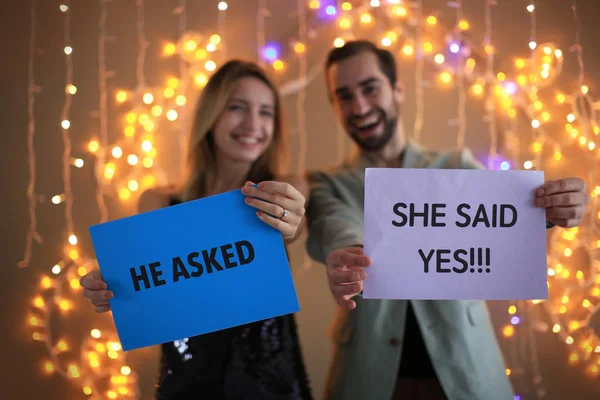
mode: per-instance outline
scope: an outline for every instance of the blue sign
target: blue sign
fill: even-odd
[[[124,351],[154,345],[220,330],[299,311],[299,305],[285,248],[280,232],[261,221],[256,215],[256,210],[245,203],[245,196],[237,190],[89,227],[101,273],[109,289],[115,293],[110,303],[116,328]]]

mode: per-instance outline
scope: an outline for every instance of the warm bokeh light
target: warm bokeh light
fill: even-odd
[[[571,48],[563,50],[539,36],[524,36],[518,50],[502,49],[499,42],[479,40],[478,35],[485,27],[485,21],[473,18],[451,20],[439,10],[426,10],[419,21],[412,2],[396,0],[372,0],[359,6],[358,2],[332,2],[306,0],[305,4],[312,23],[307,37],[295,36],[282,40],[276,56],[264,61],[274,78],[283,82],[296,77],[298,62],[313,54],[314,41],[324,41],[338,48],[359,35],[367,36],[400,57],[406,65],[414,67],[421,55],[426,64],[423,84],[434,98],[436,90],[454,95],[462,87],[469,101],[484,110],[493,109],[503,130],[502,143],[496,151],[504,156],[509,145],[521,152],[511,160],[502,160],[501,169],[550,170],[554,173],[572,162],[570,145],[594,161],[600,156],[599,121],[587,118],[581,105],[589,101],[590,110],[600,111],[600,104],[595,99],[597,87],[587,74],[579,80],[558,79],[564,62],[573,62]],[[63,134],[81,134],[81,140],[73,143],[70,165],[81,170],[70,168],[81,179],[96,174],[99,192],[130,210],[134,209],[138,198],[145,189],[166,184],[157,154],[162,152],[166,136],[175,141],[179,131],[191,122],[196,98],[224,59],[223,51],[234,37],[220,33],[187,32],[173,42],[161,42],[157,55],[177,67],[139,85],[121,80],[109,81],[106,97],[111,104],[108,143],[94,121],[89,130],[81,120],[68,115],[58,116],[52,124]],[[51,312],[65,318],[81,309],[74,296],[81,296],[80,278],[98,266],[87,254],[85,235],[79,222],[61,233],[61,259],[46,262],[42,276],[36,278],[36,293],[27,299],[31,307],[24,319],[32,339],[49,351],[37,367],[42,373],[66,376],[86,395],[114,399],[134,397],[136,377],[111,329],[86,327],[85,347],[69,331],[52,333]],[[591,379],[600,375],[600,338],[591,334],[581,335],[590,315],[600,306],[600,263],[592,257],[588,268],[577,265],[578,252],[600,247],[600,238],[591,238],[587,227],[551,231],[548,264],[549,299],[507,303],[504,309],[505,317],[498,336],[508,343],[518,342],[530,307],[543,307],[549,318],[542,329],[551,332],[559,342],[569,348],[566,363],[580,368]],[[52,187],[44,196],[53,212],[63,212],[70,203],[67,188]],[[76,79],[59,85],[61,96],[73,100],[82,99],[89,87]],[[61,43],[55,50],[65,59],[75,59],[86,52]],[[529,17],[539,12],[532,3],[514,8]],[[215,3],[220,19],[229,14],[227,1]],[[331,35],[326,37],[316,27],[325,19],[330,22]],[[592,189],[591,198],[600,198],[600,182],[586,182]],[[506,375],[513,377],[523,372],[514,365],[507,365]],[[96,376],[106,376],[106,388],[95,385]],[[413,35],[416,24],[423,29],[420,41]],[[595,208],[590,216],[600,221],[600,212]],[[72,11],[62,3],[58,9],[65,14]],[[460,40],[472,36],[478,40]]]

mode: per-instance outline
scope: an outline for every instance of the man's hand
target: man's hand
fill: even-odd
[[[536,190],[536,206],[546,208],[546,220],[560,227],[570,228],[579,225],[586,211],[589,196],[586,192],[586,186],[584,180],[577,178],[566,178],[555,181],[547,181],[541,187]]]
[[[371,264],[370,258],[364,255],[362,247],[347,247],[332,251],[328,255],[326,260],[327,264],[327,273],[330,289],[337,302],[342,308],[349,309],[355,309],[356,303],[350,299],[363,290],[363,281],[367,275],[364,268]]]

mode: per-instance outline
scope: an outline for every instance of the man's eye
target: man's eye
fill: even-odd
[[[372,86],[369,86],[365,88],[364,91],[365,94],[372,94],[376,92],[376,88]]]

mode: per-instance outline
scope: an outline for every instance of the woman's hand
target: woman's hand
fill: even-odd
[[[305,213],[305,197],[293,186],[290,183],[278,181],[265,181],[260,183],[256,186],[253,182],[246,182],[241,192],[247,196],[246,201],[247,204],[257,209],[257,215],[262,221],[279,230],[286,241],[293,240],[297,234]]]
[[[83,293],[84,297],[90,299],[96,310],[96,312],[101,313],[111,310],[109,300],[115,296],[111,291],[107,290],[107,286],[102,277],[100,271],[95,270],[82,277],[79,284],[84,288]]]

